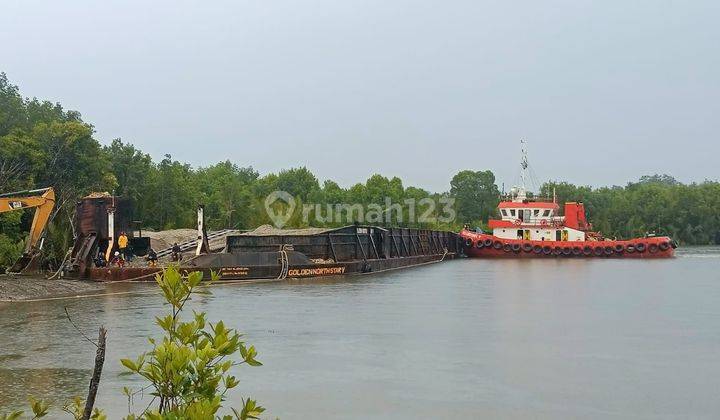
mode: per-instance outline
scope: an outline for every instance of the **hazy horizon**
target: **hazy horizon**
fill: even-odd
[[[9,2],[0,18],[0,42],[5,57],[0,68],[25,96],[47,99],[79,112],[97,129],[96,138],[105,145],[118,136],[159,160],[167,153],[194,166],[205,166],[227,159],[265,174],[304,165],[322,180],[331,179],[346,187],[379,173],[434,192],[448,191],[450,178],[461,169],[492,170],[506,188],[518,181],[521,138],[528,142],[529,157],[539,182],[558,180],[593,186],[625,185],[644,175],[668,173],[683,182],[717,180],[720,79],[720,56],[717,52],[719,5],[712,3],[562,1],[542,4],[526,1],[511,3],[460,1],[446,2],[353,0],[344,2],[152,2]]]

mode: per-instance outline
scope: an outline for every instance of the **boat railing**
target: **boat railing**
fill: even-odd
[[[519,227],[526,226],[544,226],[551,227],[561,225],[563,224],[565,219],[564,216],[532,216],[528,218],[519,218],[510,216],[512,217],[504,217],[500,220],[508,221],[512,222]]]
[[[555,201],[552,197],[540,196],[533,196],[529,195],[523,202],[537,202],[550,203]],[[516,196],[508,193],[499,195],[499,201],[512,201],[516,199]]]

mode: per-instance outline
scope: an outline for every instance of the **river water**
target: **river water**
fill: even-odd
[[[268,408],[266,418],[480,418],[593,419],[720,418],[720,248],[686,248],[671,260],[459,260],[376,275],[267,284],[216,286],[211,296],[198,297],[192,305],[244,332],[246,340],[256,346],[264,367],[238,369],[241,385],[229,401],[239,407],[241,395],[250,395]],[[166,310],[152,285],[113,285],[111,291],[125,294],[98,297],[0,305],[0,412],[23,405],[27,394],[60,398],[85,394],[95,349],[82,339],[65,317],[65,306],[81,329],[94,338],[99,325],[107,326],[109,347],[98,403],[115,419],[127,414],[127,402],[120,389],[143,384],[131,376],[124,375],[118,359],[136,355],[148,347],[145,337],[158,334],[152,319]],[[145,407],[136,400],[137,412]]]

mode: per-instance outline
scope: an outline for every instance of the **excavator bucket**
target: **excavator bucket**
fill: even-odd
[[[11,266],[8,272],[15,274],[23,274],[34,271],[37,271],[39,268],[41,258],[40,257],[40,253],[30,253],[32,254],[25,253]]]

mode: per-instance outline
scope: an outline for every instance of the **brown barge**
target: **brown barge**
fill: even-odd
[[[224,231],[208,235],[204,227],[203,209],[199,206],[197,238],[181,245],[193,256],[184,258],[179,264],[182,271],[202,271],[209,280],[211,271],[219,274],[221,280],[243,281],[282,280],[282,279],[360,274],[378,272],[433,263],[455,258],[462,248],[458,235],[452,232],[420,229],[354,225],[337,228],[315,228],[282,230],[264,226],[250,232]],[[133,265],[122,267],[113,266],[96,267],[94,261],[97,254],[110,255],[116,248],[113,238],[122,231],[132,235],[131,218],[127,214],[131,208],[125,202],[114,197],[86,197],[79,202],[76,214],[76,239],[69,263],[68,273],[77,277],[98,281],[151,281],[163,265],[162,259],[157,268],[144,266],[142,257],[149,240],[140,236],[130,240],[137,244],[135,253],[139,256]],[[168,250],[156,250],[160,256],[169,254]]]
[[[353,225],[334,229],[301,229],[288,232],[278,231],[272,234],[239,234],[226,236],[226,249],[222,252],[201,254],[181,263],[180,268],[184,271],[202,271],[209,280],[211,271],[218,273],[221,280],[280,280],[284,279],[359,274],[384,271],[442,261],[455,258],[459,245],[457,234],[450,232],[401,228],[386,228],[374,226],[357,226]],[[153,280],[153,275],[160,268],[140,267],[107,267],[103,268],[88,268],[85,277],[101,281],[136,280]]]

